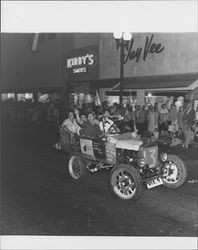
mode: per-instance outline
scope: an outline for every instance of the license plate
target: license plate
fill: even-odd
[[[161,178],[159,177],[153,179],[148,181],[147,184],[147,188],[149,189],[163,184],[163,182]]]

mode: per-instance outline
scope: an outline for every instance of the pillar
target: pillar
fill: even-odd
[[[99,95],[101,102],[105,101],[105,99],[106,91],[110,91],[113,89],[111,88],[100,88],[99,91]]]
[[[145,105],[145,90],[144,90],[140,89],[142,90],[137,90],[136,94],[137,92],[137,105],[142,105],[140,106]]]
[[[33,99],[34,103],[37,103],[38,101],[38,95],[37,91],[33,91]]]

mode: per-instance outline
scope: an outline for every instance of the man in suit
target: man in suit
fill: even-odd
[[[195,118],[195,111],[193,107],[193,105],[190,101],[187,105],[187,107],[185,111],[184,112],[183,119],[185,127],[190,126],[192,126],[194,124]]]

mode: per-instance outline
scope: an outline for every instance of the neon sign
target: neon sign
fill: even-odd
[[[165,48],[165,47],[160,44],[162,43],[159,43],[153,42],[153,39],[154,35],[151,35],[151,37],[147,36],[145,42],[144,47],[139,47],[135,49],[134,48],[134,41],[135,40],[131,39],[128,49],[127,47],[127,53],[125,56],[124,61],[125,65],[129,60],[131,60],[135,59],[137,63],[139,61],[141,57],[141,55],[144,62],[149,54],[154,54],[154,53],[158,54],[162,52]]]
[[[99,46],[97,45],[92,45],[92,46],[80,48],[75,49],[68,51],[67,57],[65,60],[65,67],[67,71],[68,76],[68,80],[72,82],[81,81],[88,81],[98,79],[99,75]]]
[[[95,58],[94,54],[87,54],[84,56],[75,57],[67,59],[67,68],[69,69],[73,69],[73,71],[74,75],[76,73],[82,73],[87,72],[87,70],[86,66],[90,66],[94,64],[95,62]],[[77,66],[83,66],[79,68],[75,68],[77,67],[79,67]]]

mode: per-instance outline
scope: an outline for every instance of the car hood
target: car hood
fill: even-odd
[[[143,143],[143,141],[137,138],[131,133],[125,133],[123,134],[109,135],[108,137],[108,141],[112,143],[116,144],[116,148],[118,148],[130,150],[138,151],[140,147]]]

